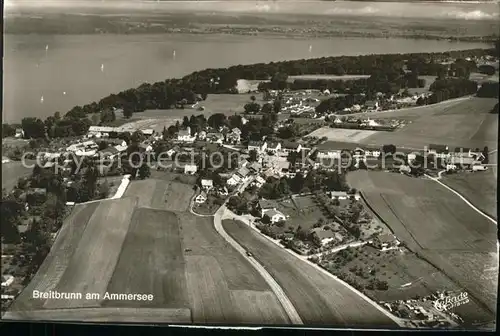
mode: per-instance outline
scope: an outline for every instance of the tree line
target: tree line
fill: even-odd
[[[481,56],[492,51],[481,49],[439,53],[399,54],[330,57],[244,65],[198,71],[179,79],[169,79],[151,84],[145,83],[136,88],[132,88],[103,98],[99,101],[81,106],[75,106],[62,117],[58,113],[44,121],[37,118],[30,118],[22,125],[26,137],[42,137],[46,135],[53,137],[59,137],[84,134],[90,125],[89,114],[97,114],[117,108],[122,109],[125,116],[151,109],[161,109],[182,108],[187,104],[193,104],[206,98],[208,94],[237,93],[236,86],[238,79],[269,80],[277,88],[287,87],[287,76],[309,74],[340,75],[347,73],[355,75],[375,75],[371,79],[355,85],[365,85],[374,90],[384,92],[393,92],[399,84],[392,78],[396,73],[406,85],[415,85],[415,75],[437,75],[441,68],[435,60],[447,57],[465,58],[463,57]],[[408,77],[401,75],[400,71],[406,63],[413,75]],[[468,64],[461,61],[455,63],[463,69]],[[45,127],[42,132],[42,123]]]

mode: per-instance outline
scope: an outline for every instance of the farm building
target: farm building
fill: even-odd
[[[281,221],[285,221],[286,220],[286,216],[282,213],[279,211],[275,209],[271,209],[263,212],[263,217],[267,216],[273,224]]]
[[[430,144],[428,150],[427,149],[427,154],[431,154],[436,156],[438,158],[447,158],[449,155],[449,151],[448,146],[444,145],[434,144]]]

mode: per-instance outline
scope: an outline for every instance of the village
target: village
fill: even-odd
[[[192,211],[202,215],[213,215],[224,202],[233,211],[235,220],[241,220],[282,246],[313,262],[323,265],[346,249],[368,247],[381,252],[404,249],[397,237],[367,209],[359,191],[348,186],[344,176],[350,171],[368,169],[419,177],[425,174],[436,175],[440,172],[456,173],[462,170],[479,171],[487,169],[482,163],[485,158],[482,151],[458,147],[451,150],[445,145],[430,145],[422,151],[399,150],[394,144],[378,147],[341,143],[335,148],[321,149],[316,147],[323,142],[309,133],[283,141],[276,135],[281,133],[280,129],[291,127],[289,122],[276,122],[272,133],[264,136],[259,140],[242,141],[242,130],[237,127],[229,127],[225,119],[218,126],[192,129],[188,122],[176,125],[176,130],[165,130],[161,133],[150,129],[136,129],[101,126],[91,126],[86,135],[58,151],[37,153],[36,159],[44,171],[60,170],[66,188],[86,174],[86,170],[75,171],[74,159],[94,162],[98,167],[100,178],[115,178],[115,192],[121,182],[136,178],[144,179],[152,175],[167,174],[190,177],[198,189],[192,201]],[[41,201],[34,196],[44,197],[47,191],[41,187],[27,190],[26,207]],[[132,171],[121,165],[136,151],[144,162],[141,167]],[[1,281],[5,299],[16,293],[8,289],[13,281],[13,275],[7,273]],[[413,314],[430,323],[439,323],[437,315]],[[30,221],[25,221],[17,227],[21,235],[29,232]],[[375,279],[372,285],[381,291],[388,285]],[[238,116],[242,129],[251,120]],[[74,205],[78,198],[68,199],[66,205]],[[112,191],[108,190],[102,197],[111,197]],[[36,222],[36,216],[29,219]]]
[[[480,174],[489,168],[488,148],[471,148],[430,143],[420,149],[410,148],[401,143],[368,144],[363,140],[377,134],[403,131],[412,122],[400,117],[381,118],[376,113],[426,105],[432,95],[424,81],[414,90],[403,90],[394,94],[346,94],[333,89],[255,90],[248,93],[250,100],[243,106],[244,112],[231,114],[219,113],[185,116],[162,129],[150,128],[146,119],[123,126],[91,125],[83,135],[59,138],[41,146],[32,145],[25,153],[18,151],[12,158],[2,158],[3,163],[15,159],[29,160],[33,165],[32,176],[21,178],[6,197],[15,209],[10,215],[20,237],[20,243],[2,245],[2,306],[8,306],[29,281],[42,254],[37,244],[49,249],[70,209],[76,204],[121,197],[131,180],[152,178],[179,181],[193,186],[195,190],[189,209],[195,215],[212,216],[223,206],[227,206],[234,221],[242,222],[271,241],[302,259],[314,263],[378,302],[392,313],[415,327],[442,327],[460,323],[461,317],[451,312],[438,311],[429,303],[452,294],[439,292],[420,294],[409,300],[390,300],[389,291],[395,287],[382,268],[390,268],[390,261],[404,255],[414,257],[404,242],[370,207],[364,196],[363,184],[357,190],[345,177],[356,171],[375,171],[385,174],[395,174],[417,179],[438,179],[444,174]],[[206,102],[200,97],[194,104],[181,104],[189,111],[205,111]],[[26,137],[23,128],[15,129],[14,139]],[[257,102],[258,91],[262,91],[262,107]],[[41,227],[43,234],[33,232],[34,227]],[[120,114],[121,108],[112,108],[113,113]],[[401,276],[393,269],[393,276]],[[47,217],[55,220],[46,223]]]

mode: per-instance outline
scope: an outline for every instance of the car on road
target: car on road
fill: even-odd
[[[246,252],[247,256],[252,257],[253,255],[251,252],[247,251]]]

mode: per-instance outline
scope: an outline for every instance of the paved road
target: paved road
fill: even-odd
[[[318,254],[313,254],[307,257],[313,257],[313,256],[317,257],[321,257],[323,255],[329,253],[335,253],[348,248],[351,247],[357,247],[362,246],[367,244],[367,242],[359,241],[355,241],[357,242],[353,242],[339,246],[336,247],[323,252],[317,253]]]
[[[369,298],[364,294],[347,283],[332,274],[316,264],[308,260],[308,256],[303,256],[289,249],[284,248],[279,241],[272,238],[262,233],[244,217],[236,215],[229,210],[225,210],[225,216],[228,218],[235,218],[243,222],[248,225],[252,229],[256,231],[263,237],[267,239],[295,257],[307,263],[322,273],[338,282],[339,284],[344,286],[354,292],[363,299],[389,318],[400,327],[405,327],[408,320],[403,319],[396,316],[390,313],[375,302]]]
[[[368,112],[363,112],[348,114],[344,115],[348,117],[357,116],[373,116],[377,117],[380,115],[395,113],[402,112],[406,112],[410,113],[426,107],[435,107],[440,105],[445,106],[450,104],[457,103],[471,98],[474,96],[465,96],[458,98],[447,100],[434,104],[430,105],[426,105],[416,106],[406,108],[391,110],[387,110]]]
[[[292,324],[304,324],[292,303],[286,295],[281,287],[265,269],[265,268],[253,258],[248,256],[245,249],[226,233],[222,225],[222,219],[226,211],[226,206],[224,205],[214,214],[214,225],[217,232],[235,249],[246,258],[250,263],[259,273],[267,283],[278,299],[288,316]]]
[[[432,180],[436,182],[456,195],[460,198],[470,207],[482,216],[484,217],[496,225],[497,225],[497,221],[483,212],[477,208],[458,192],[444,183],[439,180],[439,178],[432,177],[426,174],[425,176]],[[438,177],[441,177],[442,172],[440,172]]]

